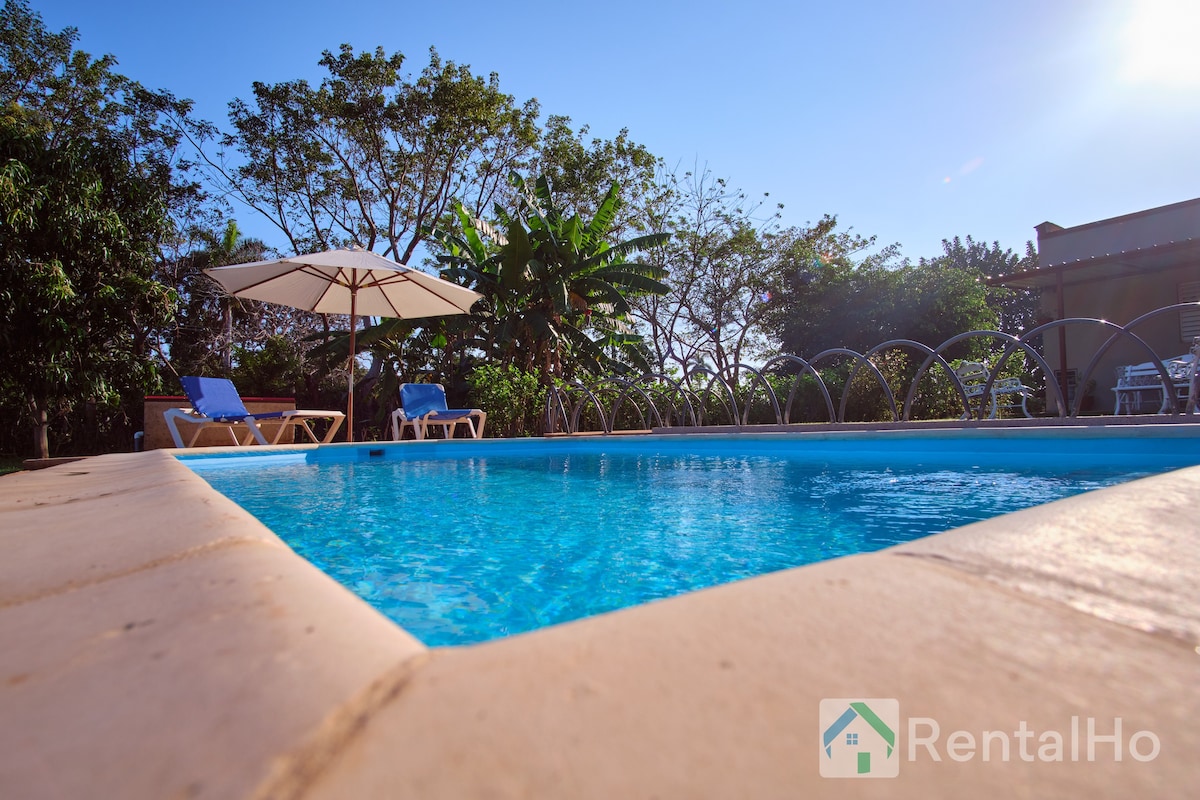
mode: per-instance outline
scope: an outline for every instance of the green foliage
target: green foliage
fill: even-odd
[[[931,263],[922,265],[906,266],[900,271],[895,313],[892,318],[892,338],[907,338],[935,347],[955,335],[973,330],[995,329],[999,321],[996,309],[989,305],[988,289],[979,275],[944,263]],[[963,355],[969,355],[966,346],[958,350]]]
[[[539,434],[546,403],[546,387],[542,385],[537,374],[522,371],[513,365],[483,364],[475,368],[470,377],[469,405],[484,410],[488,415],[486,432],[491,436],[508,437],[523,437]]]
[[[253,100],[232,102],[229,118],[234,130],[220,144],[241,154],[241,165],[229,172],[219,156],[207,159],[210,177],[259,212],[286,236],[296,253],[313,252],[352,242],[407,263],[431,226],[448,212],[451,197],[465,198],[478,210],[495,198],[509,170],[527,165],[537,139],[537,102],[517,108],[512,97],[501,92],[496,75],[486,79],[473,75],[468,66],[443,61],[433,49],[428,64],[416,78],[403,75],[404,55],[385,53],[382,48],[358,54],[346,44],[336,54],[326,50],[320,62],[328,75],[317,88],[301,80],[275,84],[253,83]]]
[[[990,245],[975,241],[969,236],[964,240],[957,236],[952,239],[942,241],[943,255],[933,259],[920,259],[921,266],[934,262],[941,262],[943,266],[976,276],[982,281],[995,276],[1011,274],[1036,268],[1038,263],[1036,251],[1032,242],[1026,242],[1025,255],[1019,256],[1010,249],[1002,249],[997,241]],[[1039,291],[1026,289],[1022,290],[990,285],[987,289],[987,305],[998,314],[998,330],[1017,336],[1036,325],[1040,301]]]
[[[648,252],[647,260],[672,274],[672,290],[664,296],[648,294],[635,299],[635,317],[647,332],[656,372],[683,367],[700,358],[724,374],[747,358],[765,355],[769,351],[768,301],[780,280],[773,227],[779,211],[765,216],[760,215],[761,203],[750,201],[743,192],[731,189],[725,180],[703,171],[664,175],[662,191],[646,210],[648,227],[671,232],[671,238]]]
[[[749,375],[744,375],[736,393],[739,404],[739,409],[744,415],[748,412],[748,424],[776,424],[775,412],[766,389],[756,377]],[[786,405],[788,388],[786,379],[776,375],[765,375],[767,384],[775,394],[782,415]]]
[[[102,438],[132,443],[131,421],[140,416],[141,394],[160,387],[155,368],[147,358],[152,332],[164,325],[173,310],[174,294],[153,279],[160,245],[173,235],[172,212],[180,212],[200,196],[178,169],[175,152],[181,138],[177,123],[186,117],[190,105],[165,93],[154,93],[112,71],[113,57],[96,58],[72,49],[78,33],[71,27],[58,34],[49,32],[25,2],[8,1],[0,12],[0,215],[0,346],[0,413],[8,429],[16,419],[34,425],[37,455],[48,455],[50,429],[59,435],[58,446],[79,451],[98,447]]]
[[[809,358],[827,349],[840,347],[862,352],[891,339],[910,339],[934,347],[955,335],[971,330],[995,328],[997,312],[988,306],[988,292],[978,275],[943,261],[896,264],[895,246],[862,256],[858,255],[872,247],[874,241],[834,230],[835,219],[827,218],[831,225],[817,235],[796,237],[789,249],[784,284],[773,302],[772,317],[782,350]]]
[[[109,139],[66,139],[55,147],[35,118],[12,106],[0,121],[0,162],[19,161],[30,178],[1,200],[0,213],[6,219],[22,219],[22,224],[0,228],[0,339],[6,356],[0,362],[0,380],[5,398],[25,400],[26,408],[6,409],[6,413],[32,412],[35,426],[67,413],[84,400],[113,398],[126,388],[154,386],[155,377],[145,359],[145,342],[138,337],[140,327],[165,320],[172,308],[172,296],[152,279],[156,241],[170,230],[163,199],[128,162],[125,151]]]
[[[614,140],[592,139],[589,145],[583,141],[589,130],[585,124],[577,133],[571,130],[569,117],[549,115],[542,133],[536,169],[554,189],[557,200],[562,206],[584,217],[596,215],[598,203],[613,183],[622,186],[623,203],[611,222],[613,236],[622,237],[632,230],[652,230],[640,211],[645,204],[661,194],[664,188],[657,183],[655,172],[662,162],[641,145],[630,141],[627,129],[622,129]]]
[[[169,366],[174,375],[229,375],[233,367],[233,351],[236,344],[244,350],[264,338],[283,335],[275,332],[280,325],[267,322],[271,316],[282,312],[265,304],[229,297],[214,280],[203,273],[208,268],[265,259],[266,247],[261,241],[241,237],[235,222],[230,220],[221,232],[199,227],[191,229],[188,239],[189,250],[181,256],[161,261],[156,272],[158,280],[172,289],[179,299],[178,311],[168,325],[159,335],[169,356]]]
[[[613,184],[598,205],[595,216],[588,222],[578,214],[569,215],[554,199],[548,181],[542,177],[532,187],[515,174],[511,178],[520,198],[515,213],[495,209],[503,234],[456,206],[457,230],[439,229],[433,234],[444,250],[438,258],[446,278],[461,281],[485,296],[471,322],[478,334],[472,343],[490,359],[539,375],[543,384],[582,372],[626,371],[646,368],[640,337],[628,326],[629,298],[640,293],[665,293],[664,271],[626,258],[665,241],[662,235],[642,236],[610,246],[606,240],[621,203],[619,185]]]
[[[365,375],[356,381],[357,407],[365,420],[369,414],[381,432],[388,426],[390,414],[399,404],[399,387],[401,383],[423,382],[444,384],[449,404],[460,406],[467,402],[468,377],[475,364],[474,356],[465,345],[471,338],[471,321],[465,316],[452,316],[433,320],[406,320],[386,319],[361,331],[358,336],[359,344],[372,354],[372,365]],[[346,344],[341,336],[308,353],[309,357],[345,359]]]
[[[242,394],[257,396],[294,397],[308,368],[303,354],[288,337],[272,336],[260,348],[249,350],[240,347],[236,348],[236,367],[230,376]]]
[[[431,48],[428,63],[417,75],[404,74],[405,56],[380,49],[358,52],[344,44],[335,52],[325,51],[320,61],[326,76],[317,87],[300,80],[271,84],[254,82],[252,98],[231,103],[231,131],[218,145],[241,156],[235,169],[227,168],[223,153],[203,156],[209,178],[243,201],[285,234],[294,253],[314,252],[353,242],[404,263],[413,259],[433,226],[449,214],[451,198],[459,197],[476,211],[512,196],[504,176],[529,164],[538,140],[536,100],[520,106],[500,90],[497,76],[479,77],[467,66],[444,60]],[[396,327],[394,320],[385,320],[357,340],[360,351],[370,351],[373,360],[362,381],[356,381],[361,420],[373,416],[380,426],[397,400],[397,383],[438,372],[461,372],[450,347],[433,345],[437,338],[411,326]],[[333,365],[348,358],[346,327],[323,317],[324,333],[316,350],[308,354],[312,363]],[[317,333],[311,323],[299,325],[299,339]],[[455,323],[433,326],[453,339]],[[415,335],[421,338],[406,343],[399,337]]]

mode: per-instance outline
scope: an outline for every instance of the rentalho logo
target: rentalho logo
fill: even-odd
[[[820,701],[819,718],[821,751],[820,756],[820,773],[823,777],[840,778],[888,778],[898,776],[900,759],[897,747],[897,732],[900,726],[899,702],[895,699],[827,699]]]

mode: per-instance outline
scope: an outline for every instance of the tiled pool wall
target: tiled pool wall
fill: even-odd
[[[277,537],[168,454],[157,452],[104,456],[0,480],[0,797],[566,797],[1019,796],[1064,797],[1189,796],[1195,785],[1200,738],[1200,598],[1194,576],[1200,573],[1200,467],[1188,468],[1001,517],[891,549],[769,575],[482,645],[429,650],[289,550]],[[874,780],[822,778],[820,709],[833,698],[898,700],[898,777]],[[1006,759],[995,744],[1001,733],[1011,745]],[[1173,426],[1180,436],[1197,436],[1195,426]],[[457,449],[456,441],[414,446]]]

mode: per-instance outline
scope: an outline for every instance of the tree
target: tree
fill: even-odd
[[[174,304],[167,289],[153,280],[156,240],[169,232],[170,226],[162,196],[128,163],[126,149],[110,140],[65,139],[53,146],[46,128],[21,109],[10,106],[0,121],[0,163],[4,164],[0,187],[0,212],[9,223],[0,229],[0,337],[5,355],[0,365],[3,397],[24,399],[35,426],[35,453],[43,458],[49,455],[48,428],[54,417],[90,400],[115,398],[122,389],[152,384],[154,377],[143,346],[134,333],[153,321],[165,321]]]
[[[935,347],[956,335],[974,330],[985,330],[997,327],[998,315],[990,305],[988,288],[979,276],[946,263],[939,262],[913,265],[907,264],[897,273],[897,293],[891,321],[893,336],[912,339]],[[958,355],[965,356],[970,348],[969,344]]]
[[[875,250],[875,237],[864,237],[849,230],[837,231],[837,217],[827,215],[815,226],[790,230],[781,235],[779,243],[781,286],[772,299],[769,323],[774,340],[782,351],[809,358],[826,349],[841,347],[862,352],[891,338],[909,338],[911,315],[906,312],[904,264],[897,264],[897,249],[894,245]]]
[[[265,304],[239,300],[228,296],[204,271],[209,268],[261,260],[266,257],[266,245],[259,240],[242,238],[235,221],[229,220],[221,234],[204,227],[193,228],[188,239],[190,246],[183,255],[162,262],[157,272],[157,278],[176,292],[180,300],[179,310],[161,336],[160,356],[176,375],[230,374],[233,368],[233,345],[255,341],[264,331],[260,312],[267,311]]]
[[[1002,249],[997,241],[989,245],[967,236],[965,242],[956,235],[952,240],[942,239],[943,255],[930,259],[921,258],[920,264],[925,265],[936,261],[971,275],[984,282],[991,277],[1029,270],[1037,268],[1037,253],[1032,241],[1026,241],[1025,255],[1019,256],[1010,249]],[[998,314],[998,329],[1018,336],[1026,330],[1036,327],[1040,301],[1039,292],[1028,289],[1014,289],[998,286],[989,286],[987,290],[987,302]]]
[[[687,367],[701,358],[723,373],[748,358],[765,353],[767,342],[765,325],[771,296],[779,282],[773,229],[779,210],[766,217],[758,216],[762,204],[749,201],[744,192],[731,189],[726,181],[705,169],[678,175],[672,172],[660,178],[659,202],[648,209],[650,227],[671,232],[671,238],[650,252],[652,262],[672,273],[672,289],[666,296],[642,295],[634,300],[635,317],[648,333],[656,372]]]
[[[444,217],[452,197],[463,198],[478,212],[493,200],[508,171],[525,166],[536,143],[536,101],[517,108],[511,96],[501,93],[495,73],[486,80],[472,74],[468,66],[442,61],[434,49],[428,65],[415,80],[402,76],[403,54],[385,55],[383,49],[358,54],[347,44],[336,54],[326,51],[319,62],[329,74],[317,89],[302,80],[275,84],[253,83],[253,101],[235,100],[230,106],[231,132],[220,139],[223,148],[240,154],[240,163],[230,166],[222,153],[207,159],[211,178],[276,226],[296,253],[313,252],[352,242],[408,263],[432,226]]]
[[[960,333],[995,327],[996,313],[987,303],[987,288],[977,275],[943,260],[914,264],[899,258],[896,245],[876,249],[874,238],[836,229],[836,218],[827,215],[816,227],[785,232],[781,248],[783,285],[772,301],[769,324],[780,350],[810,360],[824,351],[842,348],[862,354],[891,340],[910,340],[935,348]],[[823,381],[839,395],[846,391],[846,419],[877,420],[891,418],[891,412],[874,380],[853,356],[834,354],[818,362]],[[906,393],[926,357],[921,349],[901,344],[873,354],[872,363],[892,390]],[[937,371],[928,373],[916,389],[912,414],[938,417],[956,411],[947,386]],[[941,354],[948,359],[986,357],[989,340],[977,339],[961,343]],[[795,384],[816,419],[826,416],[814,382],[806,378]],[[791,366],[782,366],[781,372],[795,371]]]
[[[177,160],[179,130],[165,119],[186,120],[190,105],[165,93],[151,92],[113,71],[114,57],[94,58],[73,48],[78,33],[72,28],[52,34],[25,2],[8,1],[0,15],[0,209],[6,223],[0,230],[0,337],[6,357],[0,361],[0,400],[5,418],[33,419],[36,454],[45,457],[49,453],[48,428],[87,402],[115,409],[158,383],[148,352],[148,332],[162,325],[173,309],[173,294],[152,279],[159,245],[173,235],[172,213],[201,198],[194,184],[184,179]]]
[[[656,179],[662,161],[641,145],[630,141],[627,129],[622,129],[614,140],[595,138],[584,144],[589,128],[584,124],[577,133],[570,128],[571,118],[550,114],[542,132],[534,169],[554,188],[556,202],[564,209],[586,218],[595,215],[608,188],[615,183],[621,187],[622,204],[612,223],[611,236],[622,238],[633,232],[653,231],[646,213],[647,206],[661,201],[668,188]]]
[[[1031,242],[1022,258],[994,243],[989,246],[967,237],[943,241],[944,254],[915,263],[898,262],[894,246],[855,260],[854,255],[870,249],[874,240],[846,236],[829,229],[827,236],[801,245],[792,256],[789,279],[772,318],[784,351],[810,356],[830,347],[847,347],[861,352],[894,337],[912,339],[934,347],[962,332],[996,329],[1016,335],[1033,326],[1038,305],[1036,294],[987,285],[987,277],[1026,269],[1037,260]],[[980,359],[987,356],[985,342],[985,350],[973,354]]]
[[[484,311],[471,317],[479,332],[474,343],[493,359],[540,375],[543,383],[585,372],[625,371],[633,367],[646,368],[641,338],[629,327],[630,297],[640,293],[665,293],[663,269],[626,259],[645,249],[659,245],[667,238],[661,234],[641,236],[610,246],[606,241],[621,204],[620,187],[614,183],[597,206],[596,215],[588,222],[577,214],[568,216],[556,202],[547,179],[539,178],[532,187],[515,174],[511,178],[519,199],[514,214],[497,207],[497,226],[484,224],[458,205],[458,230],[439,230],[436,235],[445,251],[439,258],[446,277],[459,280],[485,295]]]

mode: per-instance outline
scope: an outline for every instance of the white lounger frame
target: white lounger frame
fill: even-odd
[[[443,438],[453,438],[457,425],[467,424],[472,438],[482,439],[487,413],[479,409],[471,409],[469,414],[439,419],[436,412],[410,419],[404,414],[404,410],[401,408],[394,411],[391,416],[392,439],[398,441],[402,439],[405,427],[409,426],[413,428],[415,439],[420,440],[427,438],[430,426],[440,426],[443,430]]]
[[[330,443],[342,424],[345,414],[337,411],[317,411],[295,410],[283,412],[281,416],[257,420],[252,416],[239,420],[218,421],[212,418],[198,415],[194,410],[185,408],[175,408],[164,411],[164,417],[176,448],[192,447],[202,432],[210,427],[221,427],[228,430],[233,446],[243,446],[255,443],[262,445],[278,444],[287,430],[300,427],[312,442],[324,444]],[[319,439],[307,423],[313,419],[329,419],[333,422],[324,437]],[[195,432],[185,444],[176,424],[182,421],[195,426]],[[259,426],[259,422],[279,425],[271,441],[264,436]],[[241,442],[234,429],[243,425],[247,433]]]

